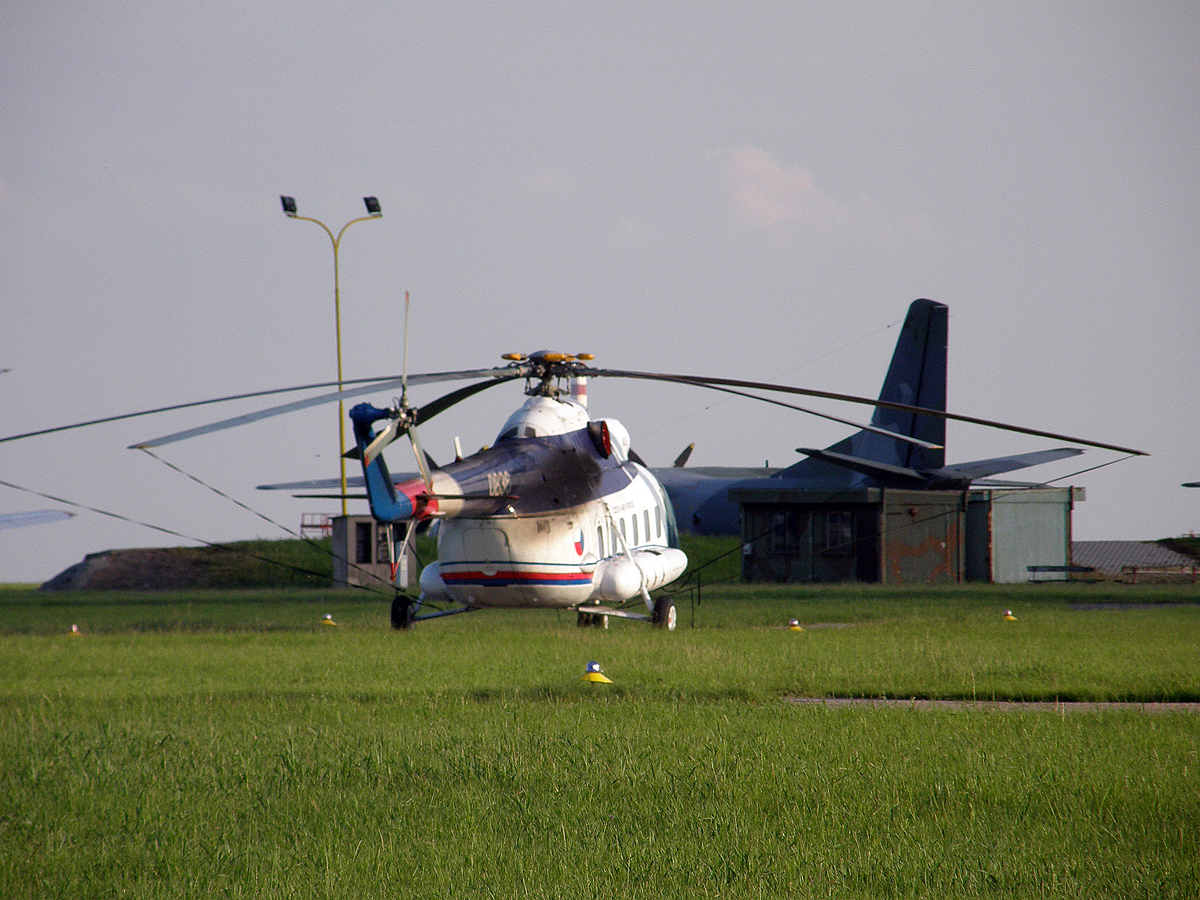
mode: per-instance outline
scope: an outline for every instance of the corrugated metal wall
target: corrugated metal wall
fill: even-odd
[[[1068,566],[1071,562],[1071,529],[1072,489],[1043,489],[1010,491],[998,490],[986,492],[990,511],[990,552],[989,581],[996,583],[1023,583],[1030,580],[1029,566]],[[1066,580],[1067,573],[1042,573],[1038,580]]]

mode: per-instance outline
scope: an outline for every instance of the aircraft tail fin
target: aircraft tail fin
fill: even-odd
[[[926,299],[919,299],[911,303],[902,328],[879,396],[881,400],[945,411],[946,404],[948,327],[948,306]],[[861,431],[827,448],[831,453],[879,464],[911,470],[941,469],[945,464],[945,422],[942,418],[876,407],[870,423],[874,426],[936,445],[936,449],[923,447],[871,431]],[[812,467],[830,464],[816,459],[805,459],[785,471],[784,475],[808,473]]]
[[[376,435],[373,428],[375,422],[388,417],[388,411],[379,409],[367,403],[361,403],[352,408],[349,413],[353,426],[359,458],[362,464],[372,515],[381,522],[395,522],[411,518],[414,513],[414,504],[407,495],[397,492],[381,452],[369,463],[365,462],[367,456],[366,449]]]

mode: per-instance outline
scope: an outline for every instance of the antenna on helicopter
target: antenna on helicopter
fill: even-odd
[[[402,364],[402,383],[401,404],[406,406],[407,402],[408,350],[409,352],[409,324],[410,292],[406,290],[404,301],[404,348]]]
[[[386,446],[403,434],[407,434],[423,481],[428,491],[433,494],[433,482],[427,457],[417,435],[416,426],[420,411],[409,407],[407,399],[410,294],[406,290],[404,310],[404,346],[400,398],[393,401],[393,406],[389,414],[390,421],[374,438],[367,447],[363,455],[365,463],[369,465]]]

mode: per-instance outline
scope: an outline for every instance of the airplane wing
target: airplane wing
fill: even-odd
[[[71,518],[75,513],[59,510],[41,510],[16,513],[0,514],[0,530],[61,521]]]
[[[949,483],[966,485],[978,479],[1079,455],[1084,451],[1077,448],[1060,448],[955,464],[934,469],[921,470],[893,465],[865,458],[827,450],[797,448],[807,456],[874,477],[882,483],[918,487],[940,486]]]
[[[903,484],[914,487],[920,486],[927,480],[926,473],[916,469],[894,465],[861,457],[828,450],[805,448],[797,448],[797,452],[802,453],[809,457],[827,462],[837,466],[871,476],[886,484]]]
[[[1047,450],[957,464],[945,467],[932,473],[952,479],[973,480],[1076,456],[1082,454],[1083,450],[1076,448],[1058,448]]]
[[[681,468],[673,467],[655,467],[649,466],[650,470],[660,482],[685,483],[699,482],[705,479],[743,479],[768,477],[782,471],[779,467],[744,467],[704,466]]]
[[[341,478],[327,478],[302,481],[257,485],[256,490],[284,491],[307,490],[329,490],[341,488]],[[365,488],[365,483],[362,475],[353,477],[347,477],[346,484],[348,488]]]
[[[257,490],[281,491],[341,490],[341,478],[327,478],[293,482],[258,485]],[[346,483],[347,488],[365,489],[365,479],[361,476],[347,476]],[[403,473],[393,473],[393,482],[397,484],[420,477],[419,473]]]

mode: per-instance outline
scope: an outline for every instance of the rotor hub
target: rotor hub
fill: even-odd
[[[588,370],[587,362],[595,358],[592,354],[584,353],[574,355],[548,350],[540,350],[527,355],[518,353],[504,354],[501,358],[512,361],[513,367],[524,369],[526,384],[525,393],[530,396],[540,396],[556,398],[569,391],[562,383],[568,379],[586,375]]]

